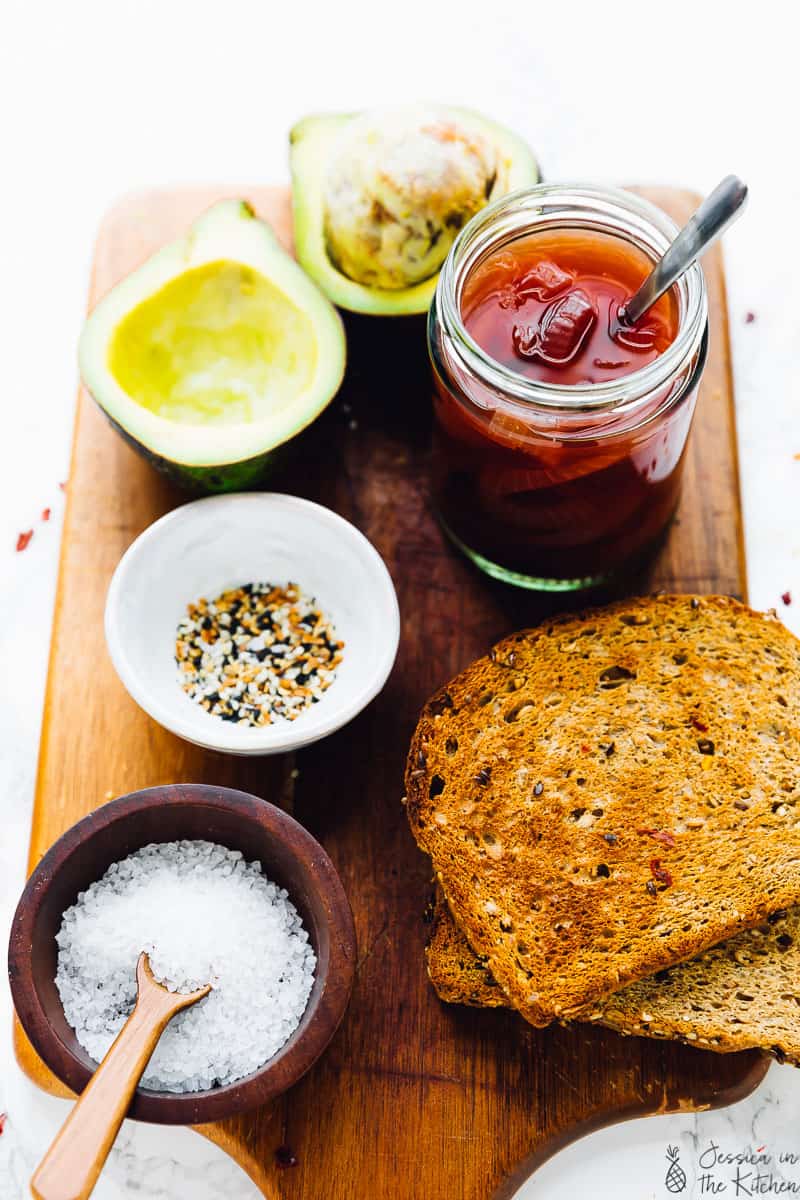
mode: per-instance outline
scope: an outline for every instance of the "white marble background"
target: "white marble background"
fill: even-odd
[[[599,4],[592,0],[532,4],[495,2],[360,4],[343,0],[276,7],[262,0],[84,0],[10,3],[3,7],[0,58],[3,186],[0,190],[0,332],[3,432],[0,445],[0,935],[4,939],[23,875],[43,694],[63,498],[57,483],[66,477],[75,387],[74,345],[82,319],[93,236],[102,213],[117,195],[134,187],[187,181],[279,181],[286,178],[286,131],[295,118],[314,109],[348,109],[420,97],[472,104],[529,136],[549,178],[682,183],[705,191],[732,169],[751,185],[750,211],[726,240],[751,599],[759,607],[777,606],[783,619],[800,634],[800,480],[798,216],[800,172],[796,147],[797,56],[788,3],[672,0],[661,5]],[[774,1066],[756,1096],[722,1113],[644,1120],[595,1135],[550,1162],[523,1191],[527,1200],[583,1195],[587,1168],[595,1200],[663,1197],[666,1143],[677,1143],[689,1180],[685,1196],[710,1194],[692,1170],[693,1155],[714,1139],[725,1149],[800,1149],[800,1071]],[[96,1195],[101,1199],[254,1200],[254,1187],[222,1155],[189,1132],[127,1125]],[[0,1141],[0,1200],[26,1196],[26,1177],[65,1113],[64,1104],[37,1094],[11,1060],[9,995],[0,983],[0,1111],[8,1114]],[[14,553],[17,533],[34,526],[36,535],[25,554]],[[800,1168],[783,1167],[786,1176],[800,1182]],[[54,511],[49,525],[38,519],[46,505]]]

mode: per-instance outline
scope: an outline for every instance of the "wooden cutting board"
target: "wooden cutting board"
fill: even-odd
[[[348,320],[349,370],[343,390],[324,416],[303,436],[294,472],[274,481],[275,489],[296,492],[331,506],[362,529],[386,559],[397,587],[404,626],[397,665],[383,694],[348,728],[294,757],[241,760],[208,753],[176,739],[145,716],[121,688],[102,639],[105,589],[122,552],[145,527],[182,499],[115,435],[85,394],[78,407],[30,850],[30,867],[68,826],[110,797],[158,783],[195,781],[243,788],[287,808],[323,842],[341,873],[355,916],[361,953],[349,1013],[330,1048],[307,1078],[272,1106],[200,1131],[230,1152],[268,1197],[284,1200],[476,1200],[509,1195],[531,1170],[558,1147],[593,1128],[629,1116],[725,1104],[749,1092],[763,1076],[767,1062],[755,1053],[721,1056],[671,1044],[622,1037],[587,1025],[535,1031],[513,1014],[442,1006],[426,980],[423,957],[430,868],[411,840],[401,803],[404,755],[419,708],[431,691],[504,635],[564,603],[505,588],[480,576],[443,541],[427,502],[427,465],[430,412],[423,320]],[[680,511],[658,561],[635,589],[745,593],[724,277],[718,251],[705,260],[710,296],[711,347],[693,432]],[[104,221],[97,246],[90,303],[222,195],[244,196],[290,242],[289,198],[282,188],[156,190],[124,199]],[[41,1087],[64,1094],[17,1028],[16,1045],[21,1066]],[[689,192],[659,190],[646,193],[683,222],[697,201]]]

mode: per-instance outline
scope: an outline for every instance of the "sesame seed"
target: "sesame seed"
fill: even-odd
[[[203,597],[187,605],[187,614],[177,628],[175,655],[180,685],[190,698],[215,717],[244,726],[263,726],[278,720],[294,720],[318,701],[333,682],[342,659],[344,646],[327,617],[295,582],[280,587],[269,583],[251,583],[224,592],[211,601]]]

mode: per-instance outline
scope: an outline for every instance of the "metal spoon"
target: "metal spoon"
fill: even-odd
[[[171,993],[153,978],[147,954],[142,953],[137,964],[138,997],[133,1011],[70,1113],[31,1181],[31,1191],[36,1200],[88,1200],[133,1097],[134,1092],[161,1035],[172,1017],[208,994],[209,986],[191,993]]]
[[[618,311],[617,319],[621,325],[633,326],[675,282],[711,245],[740,214],[747,197],[747,187],[737,176],[729,175],[722,180],[703,202],[679,233],[637,291]]]

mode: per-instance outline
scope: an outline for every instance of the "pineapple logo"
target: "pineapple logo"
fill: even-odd
[[[685,1190],[687,1183],[687,1177],[679,1162],[679,1150],[677,1146],[668,1146],[666,1154],[669,1164],[665,1179],[665,1186],[668,1192],[675,1194],[681,1193]]]

